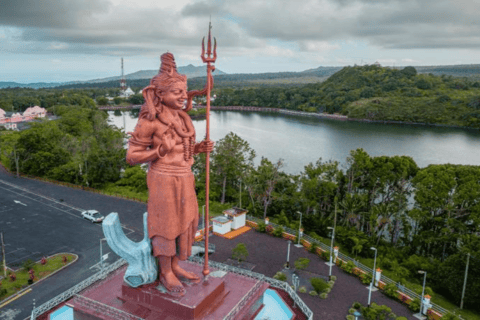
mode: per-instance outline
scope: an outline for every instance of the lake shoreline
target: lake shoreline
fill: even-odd
[[[374,120],[366,119],[350,118],[346,116],[338,114],[312,113],[299,111],[289,110],[277,108],[269,108],[246,106],[211,106],[211,111],[242,111],[265,112],[278,113],[290,115],[314,117],[318,118],[335,120],[340,121],[352,121],[366,123],[391,124],[401,125],[416,126],[436,127],[445,128],[453,128],[470,130],[478,132],[479,128],[452,125],[438,124],[425,123],[401,121],[383,120]],[[204,108],[204,106],[199,106],[196,108]]]

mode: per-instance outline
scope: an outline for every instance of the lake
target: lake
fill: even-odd
[[[455,128],[431,127],[427,126],[368,123],[349,121],[341,121],[308,117],[268,113],[233,111],[212,111],[210,118],[210,138],[215,141],[223,138],[228,132],[233,132],[248,142],[256,152],[255,164],[259,163],[262,156],[273,162],[280,158],[284,159],[283,172],[297,174],[303,171],[305,165],[311,162],[315,163],[319,158],[338,161],[344,166],[351,150],[362,148],[371,156],[383,156],[406,155],[412,157],[419,167],[424,167],[430,164],[457,164],[480,165],[480,131]],[[109,122],[120,128],[124,127],[124,114],[127,132],[133,131],[138,119],[133,115],[138,113],[126,111],[116,116],[113,111],[109,111]],[[205,135],[206,120],[194,120],[198,141]]]

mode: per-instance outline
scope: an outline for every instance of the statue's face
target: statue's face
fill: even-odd
[[[186,82],[179,82],[174,83],[167,92],[162,92],[161,96],[163,104],[168,107],[174,109],[182,109],[184,106],[187,99],[187,86]]]

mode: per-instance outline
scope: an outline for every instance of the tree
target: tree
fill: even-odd
[[[253,160],[255,156],[255,151],[251,149],[247,141],[242,139],[234,133],[230,132],[216,143],[214,151],[212,153],[212,170],[218,178],[216,182],[221,186],[221,197],[220,201],[223,205],[225,201],[227,190],[227,185],[232,186],[239,180],[249,168],[253,167]],[[236,187],[231,189],[236,190]]]
[[[263,206],[263,218],[265,219],[267,215],[267,211],[269,206],[276,197],[275,188],[276,185],[282,177],[282,176],[279,170],[283,165],[283,160],[279,159],[275,165],[266,158],[262,157],[261,163],[256,170],[251,170],[246,180],[247,189],[252,197],[250,198],[255,198]]]
[[[354,237],[350,237],[354,244],[352,247],[352,253],[355,253],[355,260],[357,257],[358,253],[359,253],[363,250],[363,246],[367,241],[367,239],[362,239],[352,236]]]
[[[98,105],[103,106],[108,104],[108,100],[107,98],[102,96],[103,97],[98,97],[96,100]]]
[[[247,249],[244,243],[238,243],[234,249],[233,247],[232,254],[232,258],[237,260],[239,264],[242,261],[246,260],[249,254]]]

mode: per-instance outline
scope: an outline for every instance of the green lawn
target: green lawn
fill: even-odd
[[[75,260],[75,255],[69,254],[60,254],[48,259],[46,264],[42,265],[38,263],[34,265],[33,269],[35,272],[35,282],[50,275],[50,274],[64,266],[62,259],[63,255],[67,257],[67,265]],[[6,293],[0,295],[0,299],[2,300],[16,293],[22,289],[28,287],[28,280],[30,276],[28,272],[23,270],[18,270],[15,273],[16,277],[16,281],[11,281],[7,274],[7,279],[2,279],[1,282],[0,289],[6,289]]]

